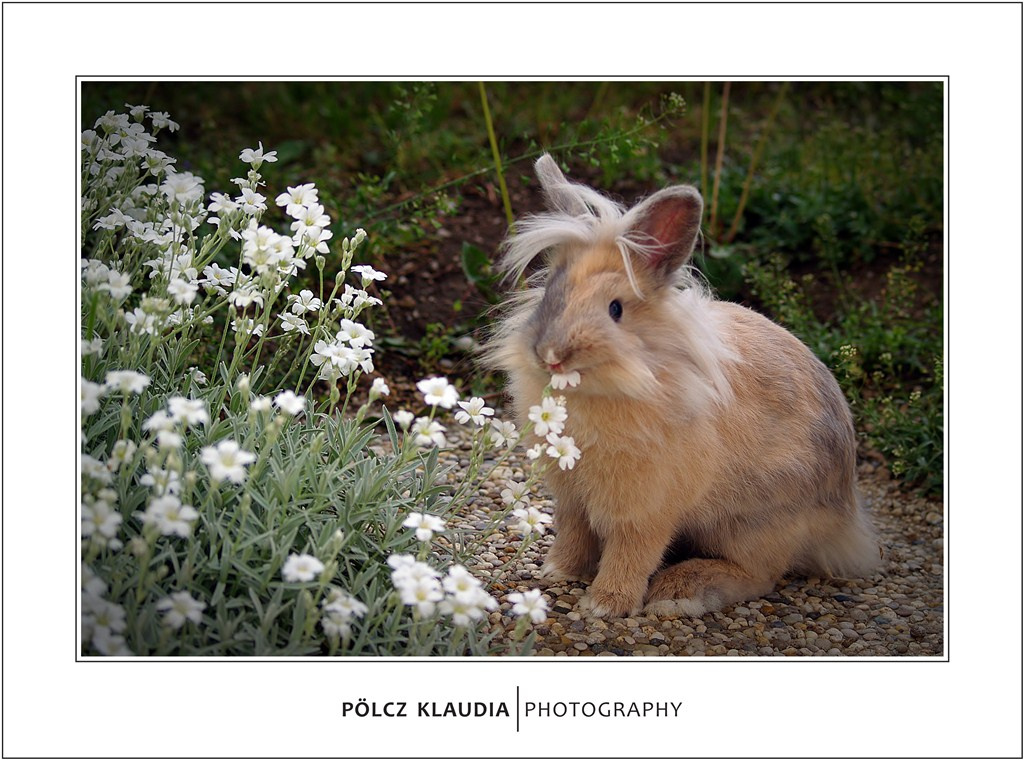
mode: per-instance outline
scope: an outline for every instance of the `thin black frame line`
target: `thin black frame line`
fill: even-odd
[[[94,657],[85,657],[81,655],[80,629],[81,613],[79,608],[81,579],[80,580],[81,550],[79,545],[75,560],[76,598],[74,606],[76,633],[74,662],[88,664],[94,663],[111,664],[123,662],[154,664],[167,662],[176,663],[264,663],[282,662],[290,664],[301,662],[321,663],[326,662],[365,662],[372,663],[406,661],[447,664],[453,663],[502,662],[529,663],[540,663],[568,661],[597,662],[646,662],[648,658],[588,658],[581,660],[577,658],[528,658],[493,656],[485,656],[450,659],[444,658],[400,658],[341,657],[312,659],[283,657],[267,659],[246,657],[189,659],[151,658],[129,659]],[[951,553],[949,539],[950,523],[944,494],[944,515],[943,534],[945,555],[943,559],[945,575],[943,586],[944,609],[943,614],[943,655],[902,658],[898,656],[861,658],[855,656],[834,658],[822,657],[796,658],[792,657],[708,658],[677,656],[650,658],[651,662],[707,662],[717,664],[738,663],[742,664],[770,662],[807,663],[830,662],[877,663],[924,663],[931,664],[951,662],[949,610],[950,588],[948,583]],[[894,76],[875,77],[868,80],[853,79],[848,81],[944,81],[944,118],[946,130],[944,145],[945,156],[944,177],[946,204],[946,216],[943,220],[944,247],[944,267],[950,259],[948,242],[949,238],[948,225],[951,207],[951,190],[949,181],[951,129],[949,114],[951,75],[931,76],[915,75],[908,80],[904,77]],[[98,81],[151,81],[152,77],[138,76],[94,79],[89,75],[75,74],[75,100],[76,136],[81,132],[81,86],[85,80]],[[828,77],[823,80],[818,78],[803,80],[768,76],[750,80],[759,82],[786,81],[830,81]],[[680,79],[656,77],[660,81],[725,81],[731,78],[701,77]],[[232,77],[226,80],[209,80],[206,76],[197,78],[201,81],[236,81],[241,82],[262,81],[258,79]],[[38,4],[49,5],[72,4],[104,4],[84,2],[80,3],[68,2],[40,3],[13,2],[3,4]],[[77,349],[75,353],[76,366],[75,371],[76,385],[80,376],[80,357]],[[945,412],[946,440],[950,438],[948,430],[950,417],[947,403]],[[80,230],[76,229],[77,258],[81,253]],[[76,287],[75,300],[76,307],[80,313],[80,287]],[[76,482],[76,499],[80,499],[81,479],[80,472]],[[79,204],[80,175],[76,180],[76,210]],[[946,356],[950,353],[949,336],[944,324],[944,335],[946,339]],[[949,467],[944,469],[944,483],[948,495]],[[76,470],[81,452],[76,434]],[[270,81],[289,81],[289,76],[274,76]],[[76,321],[76,344],[80,342],[80,326]],[[633,78],[612,77],[607,81],[628,81]],[[947,402],[950,396],[948,375],[945,379]],[[529,80],[522,81],[559,81],[564,77],[555,77],[551,79]],[[155,4],[192,4],[186,1],[176,1]],[[999,5],[1020,4],[1007,2],[990,2],[985,4]],[[476,81],[471,79],[456,78],[447,81]],[[948,325],[948,304],[945,304],[945,318]],[[79,527],[76,523],[76,541],[80,537]],[[602,78],[587,77],[586,81],[597,81]],[[361,76],[359,81],[373,81],[372,77],[365,80]],[[282,4],[269,0],[265,4]],[[2,529],[2,516],[0,516],[0,529]],[[928,3],[902,3],[907,4],[932,4]],[[953,2],[944,4],[967,4]],[[945,282],[949,281],[948,271]],[[229,5],[235,3],[215,3]],[[945,453],[948,459],[948,446]],[[338,81],[356,81],[342,79]],[[731,4],[747,4],[739,2]]]

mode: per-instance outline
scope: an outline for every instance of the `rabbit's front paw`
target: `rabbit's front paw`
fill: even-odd
[[[545,562],[538,574],[538,579],[547,584],[552,584],[567,581],[587,581],[592,577],[583,572],[575,572],[570,569],[564,568],[555,562],[549,560]]]
[[[589,593],[582,598],[578,606],[578,611],[587,616],[602,618],[631,616],[640,611],[641,600],[634,595],[620,592],[610,592],[592,589]]]

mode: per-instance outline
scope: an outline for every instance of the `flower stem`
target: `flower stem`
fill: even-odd
[[[495,166],[507,222],[510,230],[514,227],[515,217],[512,210],[510,198],[506,184],[503,170],[501,157],[490,111],[484,82],[478,82],[483,112]]]

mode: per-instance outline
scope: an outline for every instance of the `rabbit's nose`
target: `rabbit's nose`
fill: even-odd
[[[543,359],[548,366],[552,368],[561,367],[561,360],[554,350],[555,349],[549,347],[544,354]]]
[[[538,355],[545,367],[553,373],[561,373],[564,369],[563,364],[564,358],[559,355],[553,348],[549,347],[542,353],[539,349]]]

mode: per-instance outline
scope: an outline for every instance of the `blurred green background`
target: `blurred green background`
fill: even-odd
[[[268,199],[301,182],[316,182],[337,240],[362,226],[369,234],[366,262],[387,271],[385,309],[373,328],[382,336],[381,369],[397,384],[435,370],[464,376],[464,382],[487,389],[497,381],[477,375],[458,346],[487,321],[487,309],[501,294],[489,268],[512,216],[541,210],[530,166],[542,151],[552,152],[573,180],[586,182],[629,204],[673,182],[697,185],[705,196],[704,247],[695,259],[720,297],[745,303],[792,329],[834,370],[855,410],[864,457],[881,460],[905,485],[937,498],[943,493],[943,301],[944,95],[942,82],[336,82],[81,82],[82,129],[108,110],[141,103],[168,114],[182,127],[174,134],[162,133],[157,147],[178,159],[177,168],[204,176],[207,191],[232,192],[231,178],[243,174],[238,152],[260,141],[280,159],[264,166]],[[271,208],[266,220],[284,225]]]

